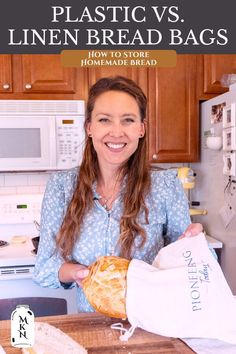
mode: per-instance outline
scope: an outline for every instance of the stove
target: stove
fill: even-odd
[[[42,194],[19,194],[17,195],[1,195],[0,202],[0,224],[3,225],[22,224],[33,223],[34,220],[38,220],[40,217],[40,213],[43,196]]]
[[[76,287],[69,289],[42,287],[35,283],[32,278],[36,256],[34,253],[34,247],[31,239],[39,234],[35,221],[40,222],[40,212],[43,195],[39,194],[28,195],[0,196],[0,240],[8,242],[8,246],[0,247],[0,299],[20,299],[24,297],[62,298],[66,300],[67,304],[68,314],[77,313],[77,308]]]
[[[9,195],[1,196],[0,201],[0,280],[14,279],[15,278],[20,279],[31,278],[35,262],[36,256],[34,252],[34,247],[31,240],[32,237],[38,236],[38,231],[35,227],[35,221],[40,222],[40,212],[43,195],[41,194],[31,194],[29,195]]]
[[[11,243],[11,239],[5,247],[0,247],[0,280],[8,279],[12,279],[16,277],[24,279],[25,278],[32,277],[32,274],[34,267],[36,255],[31,251],[35,250],[31,241],[31,237],[27,237],[26,241],[22,243]]]

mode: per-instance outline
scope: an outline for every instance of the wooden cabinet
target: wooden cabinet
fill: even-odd
[[[27,93],[38,92],[49,93],[75,93],[75,70],[71,68],[63,68],[60,61],[60,55],[22,55],[22,92]]]
[[[44,54],[39,55],[17,54],[11,55],[0,55],[0,99],[60,99],[64,100],[69,99],[85,99],[88,88],[88,82],[87,69],[66,68],[62,66],[60,54],[54,54],[50,55]]]
[[[102,77],[107,76],[121,75],[133,79],[141,86],[148,98],[148,156],[150,161],[154,163],[190,162],[197,161],[199,156],[199,101],[211,98],[228,90],[222,87],[220,81],[223,74],[236,73],[236,54],[224,55],[177,55],[177,66],[173,68],[161,68],[153,69],[147,68],[115,67],[105,68],[99,67],[86,69],[82,68],[63,68],[60,59],[60,55],[31,55],[25,54],[1,55],[0,57],[0,99],[87,99],[88,87]]]
[[[143,69],[128,67],[112,67],[110,68],[90,68],[88,71],[88,75],[89,87],[93,84],[99,79],[103,77],[118,76],[116,75],[127,77],[135,81],[142,88],[146,95],[147,93],[147,82],[148,78],[147,73],[147,69],[143,68]]]
[[[100,78],[105,76],[122,75],[130,78],[136,81],[142,88],[147,95],[148,99],[148,112],[147,116],[148,128],[148,155],[149,161],[153,163],[176,162],[190,162],[198,160],[199,152],[199,127],[198,104],[196,96],[196,69],[197,67],[196,56],[190,55],[178,55],[177,60],[177,66],[173,68],[147,69],[130,68],[94,69],[89,69],[89,85],[93,84]]]
[[[148,89],[149,105],[148,119],[149,133],[149,160],[152,162],[190,162],[197,161],[199,156],[199,124],[198,103],[196,95],[196,75],[197,63],[196,56],[192,55],[177,55],[177,66],[172,68],[149,69],[148,76],[148,81],[149,85]]]
[[[13,82],[12,77],[12,56],[10,55],[0,55],[0,94],[1,92],[6,93],[11,93],[12,91]]]
[[[0,90],[0,99],[87,99],[88,87],[102,77],[118,75],[129,77],[140,85],[148,98],[148,110],[147,114],[148,130],[148,159],[154,163],[190,162],[198,160],[199,144],[199,128],[198,101],[196,95],[196,70],[197,64],[195,55],[177,55],[177,66],[173,68],[161,68],[157,69],[124,67],[78,69],[68,68],[63,68],[60,61],[60,55],[41,55],[15,54],[13,55],[0,55],[0,82],[2,86]],[[9,88],[2,88],[4,84],[9,84]]]
[[[236,74],[236,54],[226,55],[217,55],[203,55],[203,93],[207,95],[208,94],[213,94],[214,96],[228,91],[228,88],[222,87],[220,80],[224,74],[232,74],[232,73]]]

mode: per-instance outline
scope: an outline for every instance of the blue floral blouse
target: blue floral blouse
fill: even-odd
[[[146,224],[144,214],[139,215],[139,222],[146,231],[147,236],[147,240],[142,250],[134,249],[133,254],[133,258],[141,259],[151,264],[159,250],[167,243],[175,241],[185,230],[191,222],[189,214],[188,203],[186,196],[175,170],[166,170],[164,171],[151,171],[151,190],[149,194],[146,198],[146,204],[149,210],[149,224]],[[55,238],[58,232],[70,201],[76,184],[77,174],[77,169],[70,170],[56,173],[50,179],[47,185],[43,201],[41,217],[40,238],[40,242],[35,266],[34,277],[34,281],[42,286],[47,287],[56,288],[64,286],[58,279],[58,273],[59,269],[64,262],[61,256],[55,252]],[[75,244],[71,258],[75,261],[85,265],[89,265],[102,255],[119,255],[119,249],[115,246],[119,237],[119,224],[122,213],[123,206],[122,201],[122,191],[112,206],[112,210],[108,211],[99,203],[95,183],[93,187],[94,199],[94,203],[93,207],[85,217],[83,225],[81,229],[79,241]],[[78,312],[85,312],[94,311],[86,299],[82,289],[77,286]],[[138,243],[138,238],[136,238],[136,246]]]

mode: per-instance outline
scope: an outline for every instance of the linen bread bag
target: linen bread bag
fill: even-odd
[[[117,257],[116,264],[116,288],[114,289],[111,275],[107,276],[110,269],[96,266],[96,272],[91,271],[89,275],[84,282],[85,295],[89,293],[88,300],[100,312],[113,316],[118,302],[123,302],[125,311],[113,317],[127,318],[132,326],[126,336],[126,340],[133,332],[134,328],[139,327],[151,332],[167,336],[183,338],[213,338],[236,344],[236,306],[234,298],[217,261],[209,249],[205,236],[201,233],[197,236],[181,239],[161,249],[152,265],[136,259],[129,261],[127,273],[121,265],[122,271],[119,275],[119,262],[125,262]],[[107,263],[108,257],[103,257],[96,262],[104,263],[104,258]],[[97,291],[97,282],[100,288],[104,287],[103,292]],[[112,260],[109,265],[112,269]],[[110,299],[108,308],[107,299]],[[91,269],[95,270],[92,264]],[[96,305],[99,299],[99,306]]]

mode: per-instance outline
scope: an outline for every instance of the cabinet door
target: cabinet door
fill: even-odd
[[[100,77],[119,75],[129,77],[138,83],[147,95],[148,99],[148,110],[147,114],[148,130],[148,155],[149,161],[154,163],[175,162],[190,162],[198,160],[199,150],[199,129],[198,102],[196,98],[196,56],[190,55],[179,55],[176,68],[147,69],[129,68],[89,69],[89,85],[94,84]]]
[[[221,80],[223,74],[232,74],[232,73],[236,74],[236,55],[203,55],[204,74],[203,72],[204,80],[204,94],[220,94],[228,91],[228,88],[222,87],[220,80]]]
[[[199,125],[198,102],[196,98],[196,56],[192,55],[177,55],[177,67],[171,68],[149,69],[149,90],[148,94],[149,100],[148,125],[149,131],[149,158],[151,162],[190,162],[197,161],[199,153]]]
[[[33,93],[37,92],[44,93],[75,93],[75,70],[72,68],[63,68],[60,59],[60,55],[55,54],[53,55],[22,55],[22,91],[25,93]]]
[[[123,76],[131,79],[135,81],[141,87],[143,91],[147,94],[147,69],[143,69],[127,67],[112,67],[108,68],[92,68],[88,69],[89,81],[89,87],[93,84],[99,79],[103,77],[118,76]]]
[[[3,93],[8,93],[12,92],[12,86],[13,82],[12,77],[12,55],[8,55],[2,54],[0,56],[0,92]]]

